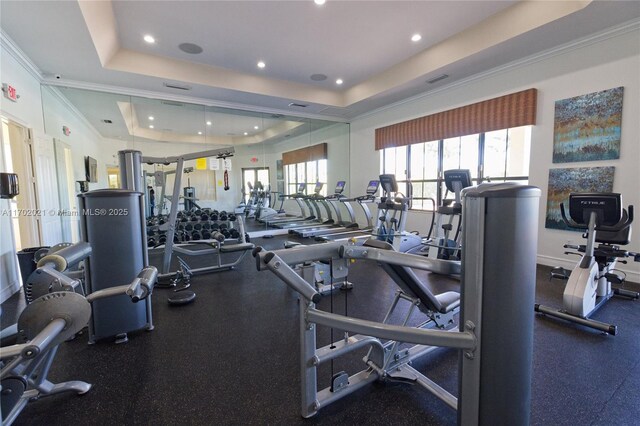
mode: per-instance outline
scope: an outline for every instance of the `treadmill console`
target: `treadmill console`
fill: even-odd
[[[324,184],[320,182],[315,183],[314,192],[315,195],[319,195],[322,189]]]
[[[297,193],[300,194],[304,194],[306,187],[306,183],[300,183],[298,186]]]
[[[344,190],[346,183],[345,181],[338,181],[336,185],[336,187],[334,191],[334,194],[341,194],[345,191]]]
[[[366,194],[369,195],[374,195],[378,190],[380,185],[380,181],[376,180],[371,180],[368,184],[366,191]]]

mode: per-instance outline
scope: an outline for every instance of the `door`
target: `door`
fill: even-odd
[[[79,230],[79,216],[77,213],[77,201],[73,171],[72,154],[70,146],[58,139],[54,139],[55,154],[58,189],[58,199],[60,211],[61,241],[77,243],[80,239]]]
[[[40,217],[41,239],[41,244],[50,246],[64,241],[63,240],[61,221],[61,214],[68,214],[61,209],[58,193],[59,188],[58,183],[56,167],[56,158],[53,138],[44,134],[35,134],[33,144],[34,148],[35,166],[35,189],[37,203],[42,213]]]
[[[260,182],[263,186],[265,191],[269,191],[269,167],[265,168],[242,168],[243,184],[243,189],[244,199],[245,203],[248,202],[250,195],[249,184],[255,188],[256,182]]]

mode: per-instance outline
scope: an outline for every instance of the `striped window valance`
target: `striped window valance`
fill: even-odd
[[[385,148],[401,146],[503,129],[535,124],[536,120],[537,96],[537,89],[532,88],[527,90],[495,98],[453,109],[422,117],[380,128],[375,130],[375,149],[380,150]]]
[[[323,143],[303,148],[296,150],[283,153],[282,157],[283,161],[283,165],[293,164],[305,162],[318,160],[327,159],[327,143]]]

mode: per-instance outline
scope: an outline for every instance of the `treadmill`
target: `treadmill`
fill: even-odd
[[[330,226],[322,225],[311,227],[294,229],[289,232],[304,238],[347,231],[351,229],[357,229],[358,225],[355,219],[355,214],[352,207],[349,203],[344,201],[347,197],[342,195],[346,184],[345,181],[338,181],[333,194],[323,198],[322,202],[328,203],[336,213],[337,221]],[[349,221],[343,221],[341,211],[338,202],[343,202],[349,215]]]
[[[296,194],[294,198],[299,199],[305,202],[310,212],[310,216],[304,219],[299,219],[292,221],[288,220],[282,221],[277,221],[273,223],[269,222],[269,225],[284,229],[291,229],[322,225],[329,226],[334,223],[330,209],[326,202],[323,203],[327,214],[327,219],[322,219],[321,211],[317,201],[323,202],[325,198],[319,194],[323,187],[324,183],[317,182],[314,188],[314,192],[312,195]],[[306,184],[300,184],[301,186]]]
[[[285,194],[281,195],[282,199],[289,198],[293,199],[297,203],[301,213],[299,216],[288,216],[279,214],[278,216],[267,218],[261,221],[271,226],[278,223],[295,222],[306,220],[310,221],[316,219],[309,205],[308,208],[308,215],[303,202],[304,193],[306,188],[306,183],[300,183],[295,194]]]
[[[357,197],[351,199],[347,198],[342,199],[339,201],[348,202],[356,201],[362,209],[366,219],[367,224],[364,228],[348,230],[331,234],[320,235],[316,237],[316,241],[346,241],[350,239],[361,239],[370,238],[373,227],[372,213],[367,205],[376,202],[376,194],[379,190],[380,184],[380,180],[371,180],[368,184],[365,195]]]

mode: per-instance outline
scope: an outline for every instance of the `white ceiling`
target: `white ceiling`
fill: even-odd
[[[0,2],[0,22],[2,29],[26,54],[44,74],[45,79],[61,84],[128,91],[148,91],[159,97],[185,97],[212,105],[234,105],[250,109],[273,110],[348,120],[358,115],[417,94],[422,93],[640,17],[640,1],[515,2],[511,1],[329,1],[320,8],[310,0],[292,1],[118,1],[114,2],[38,1],[5,1]],[[191,55],[177,50],[177,45],[185,41],[203,46],[203,54]],[[192,88],[187,92],[163,87],[166,81],[184,84]],[[145,33],[152,33],[158,42],[149,46],[140,40]],[[328,75],[325,82],[313,82],[308,78],[314,72]],[[441,74],[449,74],[449,78],[431,85],[425,81]],[[418,44],[408,40],[415,31],[424,37]],[[263,71],[254,67],[259,58],[268,64]],[[304,109],[287,106],[292,102],[308,104]],[[338,76],[346,83],[340,89],[333,83]],[[239,133],[239,124],[224,133]]]

